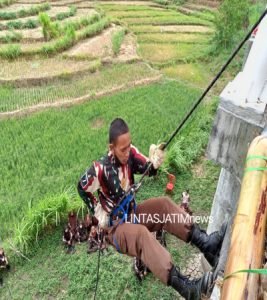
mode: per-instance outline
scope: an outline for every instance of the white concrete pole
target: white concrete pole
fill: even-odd
[[[267,79],[267,17],[266,15],[259,25],[257,33],[251,49],[244,67],[242,77],[242,85],[243,93],[242,93],[245,97],[246,102],[257,102],[266,83]]]

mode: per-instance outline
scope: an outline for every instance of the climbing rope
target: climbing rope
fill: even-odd
[[[190,110],[183,119],[166,143],[162,144],[160,148],[162,150],[166,149],[171,142],[174,138],[179,132],[190,117],[205,97],[210,90],[218,80],[229,65],[246,42],[250,37],[253,32],[257,27],[267,13],[267,8],[262,14],[258,20],[244,38],[233,52],[229,58],[217,74],[213,79],[205,90]],[[149,171],[153,163],[150,163],[137,184],[132,185],[127,191],[121,199],[114,209],[118,208],[122,203],[125,198],[131,193],[136,193],[140,188],[145,177]],[[99,278],[98,273],[99,275],[100,261],[100,248],[99,251],[98,259],[97,276],[97,280],[95,290],[94,299],[96,299],[97,289]]]

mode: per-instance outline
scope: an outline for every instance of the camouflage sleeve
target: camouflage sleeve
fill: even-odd
[[[79,182],[78,183],[77,189],[80,196],[87,206],[92,214],[94,214],[94,208],[97,202],[97,200],[93,193],[98,190],[100,186],[98,178],[98,174],[96,172],[95,167],[93,164],[85,173],[81,178]]]
[[[131,154],[133,158],[133,168],[134,174],[143,174],[147,169],[150,163],[149,159],[141,153],[140,153],[136,147],[132,146],[131,147]],[[152,164],[148,172],[148,176],[153,176],[157,174],[157,170],[155,169],[154,168]]]

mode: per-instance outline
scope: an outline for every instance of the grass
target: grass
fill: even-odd
[[[0,8],[11,5],[12,4],[16,2],[16,0],[0,0]]]
[[[20,56],[29,57],[37,55],[49,56],[54,55],[58,53],[68,49],[80,40],[91,37],[99,33],[110,25],[110,20],[107,18],[101,18],[99,14],[94,15],[89,17],[84,17],[77,21],[65,23],[63,27],[55,26],[58,23],[51,22],[52,28],[51,26],[52,31],[49,29],[44,31],[45,37],[50,38],[55,37],[61,34],[59,37],[45,43],[44,42],[32,44],[26,44],[21,47]],[[0,57],[6,57],[7,47],[0,47]],[[83,28],[79,31],[77,30]]]
[[[124,37],[126,33],[126,29],[124,28],[118,31],[113,34],[111,40],[112,38],[112,49],[114,54],[117,55],[119,54],[120,48],[123,41]]]
[[[142,26],[147,24],[158,25],[198,25],[211,26],[213,25],[209,22],[195,17],[192,17],[180,14],[177,13],[177,16],[173,16],[167,17],[166,16],[162,17],[157,17],[137,18],[129,18],[125,19],[125,22],[130,25],[136,25],[140,24]]]
[[[127,22],[127,18],[135,18],[154,17],[172,17],[177,16],[177,13],[173,11],[167,11],[169,10],[164,11],[156,10],[144,10],[142,11],[116,11],[108,12],[107,15],[110,16],[123,19],[126,19]]]
[[[38,297],[44,299],[48,296],[54,299],[92,299],[96,282],[97,254],[86,255],[87,244],[76,245],[76,252],[72,255],[66,255],[61,244],[62,232],[61,226],[51,233],[48,229],[48,234],[40,240],[38,245],[32,245],[32,251],[34,255],[29,263],[12,261],[13,269],[8,277],[4,278],[4,285],[0,292],[0,298],[7,299],[10,297],[9,286],[11,291],[13,299],[27,298],[30,289],[32,297]],[[110,255],[101,257],[100,277],[97,296],[100,299],[114,298],[123,299],[176,299],[177,293],[172,289],[165,286],[150,273],[141,286],[134,276],[131,268],[132,262],[131,258],[117,253],[110,247]],[[207,161],[201,161],[201,165],[203,169],[203,176],[199,178],[195,177],[193,173],[188,170],[179,176],[175,186],[175,193],[173,197],[176,202],[180,203],[180,194],[188,186],[191,192],[191,205],[194,212],[208,212],[210,208],[212,199],[216,188],[216,183],[219,173],[219,169],[211,163]],[[180,241],[167,234],[167,245],[175,264],[183,268],[186,264],[192,253],[197,252],[193,247]],[[162,195],[166,186],[167,178],[163,176],[153,179],[147,180],[138,193],[138,199],[144,199],[148,196],[158,195]],[[65,222],[66,218],[62,218]]]
[[[206,66],[207,65],[203,65],[200,63],[188,63],[186,64],[181,64],[168,66],[161,69],[162,72],[169,77],[172,78],[188,82],[199,87],[203,88],[208,85],[206,83],[211,81],[211,77],[207,71]]]
[[[61,243],[62,228],[56,230],[44,237],[35,245],[31,244],[31,261],[26,263],[12,260],[12,273],[5,279],[5,284],[1,291],[0,296],[5,298],[12,293],[13,298],[25,298],[30,288],[32,296],[44,298],[48,295],[56,299],[89,298],[93,297],[96,280],[95,274],[97,258],[97,254],[86,255],[86,244],[76,245],[76,253],[68,256],[64,253]],[[110,255],[101,258],[100,279],[98,289],[98,298],[105,299],[109,297],[123,299],[139,299],[140,297],[148,299],[172,299],[178,296],[175,291],[163,285],[151,273],[140,286],[131,270],[131,258],[120,255],[110,248]],[[219,168],[209,161],[199,159],[196,166],[201,169],[201,174],[191,171],[188,164],[181,174],[174,173],[179,180],[176,181],[173,199],[176,203],[180,203],[180,195],[184,189],[189,188],[191,197],[191,207],[196,215],[208,215],[214,194],[219,173]],[[200,154],[207,139],[215,106],[213,105],[202,106],[194,117],[183,130],[178,140],[182,141],[184,148],[184,154],[195,158]],[[190,257],[196,251],[190,246],[167,234],[167,244],[173,260],[174,264],[184,268]],[[156,178],[146,178],[144,183],[137,195],[137,203],[147,198],[163,195],[167,181],[166,175],[160,172]],[[163,127],[162,123],[168,120],[162,118],[162,122],[157,126],[150,124],[155,129],[150,131],[139,127],[139,130],[131,130],[137,144],[142,144],[146,149],[150,142],[144,139],[149,136],[149,140],[155,140],[155,136],[163,136],[155,133]],[[51,206],[51,201],[58,199],[58,204],[66,206],[66,200],[59,202],[59,198],[54,196],[43,200],[35,204],[36,209],[30,209],[26,215],[27,220],[36,219],[31,211],[47,211]],[[96,135],[102,140],[107,133],[106,128],[97,129]],[[201,151],[192,155],[192,143],[197,146],[200,140],[203,146],[197,148]],[[132,93],[136,96],[136,91],[130,91],[121,95],[124,102]],[[158,87],[157,96],[165,94],[163,90],[164,85]],[[92,147],[89,152],[91,156],[97,155],[97,145],[91,145],[95,148],[92,155]],[[66,222],[66,213],[61,216],[61,221]],[[141,123],[136,120],[132,120],[132,125],[139,126],[135,123]],[[148,96],[148,87],[145,87],[146,92],[141,94]],[[73,131],[74,123],[72,125],[68,135]],[[90,141],[94,132],[89,132]],[[40,224],[41,229],[43,221],[38,217]],[[83,114],[88,116],[88,108]],[[81,120],[75,127],[83,124]],[[97,117],[102,119],[101,112]],[[104,142],[98,144],[105,147]],[[28,124],[34,120],[27,120]],[[154,101],[153,94],[150,99]],[[146,137],[141,139],[141,134]],[[45,230],[50,233],[50,228]],[[90,115],[94,119],[96,115]],[[62,213],[65,209],[59,209]],[[12,286],[11,292],[8,287]],[[176,143],[171,146],[175,148]],[[206,138],[203,140],[203,133]],[[183,94],[184,90],[179,90]],[[136,103],[136,107],[141,104]],[[111,275],[116,272],[116,276]],[[131,113],[135,114],[136,110]]]
[[[144,26],[140,25],[130,25],[129,27],[135,34],[148,33],[163,33],[161,32],[176,34],[181,32],[185,33],[200,34],[209,34],[213,32],[212,28],[205,26],[201,25],[197,26],[192,25],[177,25],[175,29],[169,29],[168,26],[145,25]]]
[[[0,87],[0,112],[12,111],[12,110],[25,108],[41,103],[50,103],[61,100],[61,101],[74,99],[86,95],[90,95],[92,96],[96,93],[102,91],[108,91],[113,87],[129,83],[135,80],[152,77],[159,74],[146,65],[141,63],[139,64],[127,64],[129,65],[119,64],[107,68],[103,68],[95,74],[91,75],[86,74],[79,77],[74,81],[65,79],[55,81],[51,86],[51,84],[38,87],[18,88],[14,88],[11,86],[4,86]]]
[[[76,61],[68,58],[64,59],[60,57],[57,57],[49,59],[45,58],[45,59],[24,60],[22,59],[10,62],[3,60],[0,61],[1,66],[0,75],[1,79],[10,80],[19,80],[26,79],[26,87],[30,88],[31,84],[30,78],[43,78],[47,79],[53,77],[53,83],[55,83],[55,77],[65,76],[66,78],[68,74],[70,78],[73,73],[90,71],[92,72],[96,70],[96,68],[100,67],[100,63],[99,60],[85,61]]]
[[[22,34],[18,32],[12,31],[10,31],[10,32],[3,36],[0,36],[0,42],[2,43],[6,43],[19,42],[22,38]]]
[[[21,49],[19,44],[10,44],[0,52],[0,56],[6,59],[12,60],[17,58],[19,57],[21,53]]]
[[[55,19],[60,21],[64,19],[75,15],[77,11],[77,7],[73,5],[71,5],[69,9],[69,12],[62,12],[57,14],[55,18]]]
[[[182,43],[192,43],[203,44],[208,43],[210,38],[209,35],[200,34],[196,34],[190,33],[191,34],[183,33],[175,33],[177,34],[161,32],[163,33],[155,33],[139,34],[138,37],[138,42],[141,43],[163,43],[161,44],[177,43],[181,42]]]
[[[116,12],[120,11],[124,12],[129,11],[162,11],[162,9],[156,9],[153,7],[145,5],[137,5],[119,4],[104,4],[104,2],[101,2],[103,3],[97,5],[96,7],[98,7],[102,9],[107,12],[112,12],[112,11]],[[145,1],[144,4],[146,3]]]
[[[7,20],[19,18],[36,15],[40,12],[46,11],[50,9],[51,8],[49,3],[45,3],[41,4],[32,6],[28,9],[21,9],[18,11],[10,12],[0,11],[0,20]]]
[[[91,161],[106,151],[107,126],[115,116],[123,116],[132,130],[133,143],[138,145],[141,151],[147,153],[149,145],[156,142],[160,139],[165,140],[198,96],[199,91],[175,82],[167,82],[133,89],[113,96],[105,97],[100,101],[91,102],[68,109],[58,110],[53,110],[33,115],[23,119],[2,121],[0,123],[1,129],[0,134],[1,140],[5,145],[0,151],[0,157],[3,162],[0,175],[3,180],[0,195],[0,204],[5,203],[5,211],[0,211],[0,217],[6,227],[15,220],[20,220],[24,213],[29,201],[34,205],[47,196],[59,192],[69,186],[76,186],[76,181]],[[103,120],[104,127],[96,129],[91,129],[92,123],[97,119]],[[1,232],[5,237],[8,232]],[[21,186],[28,187],[21,190]],[[157,121],[160,116],[161,122]],[[125,78],[125,73],[121,73]]]
[[[187,44],[183,43],[177,44],[169,44],[147,43],[141,43],[138,49],[139,53],[144,59],[149,61],[153,63],[169,64],[173,61],[187,61],[191,60],[198,59],[204,56],[206,52],[207,46],[198,47],[197,52],[194,44]]]
[[[39,24],[38,20],[34,19],[28,19],[27,21],[23,22],[19,20],[15,20],[7,22],[6,24],[1,24],[0,22],[0,30],[4,30],[9,29],[7,30],[18,29],[31,29],[36,28],[40,25]]]

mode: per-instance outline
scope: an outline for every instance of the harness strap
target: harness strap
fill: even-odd
[[[113,241],[117,250],[120,254],[122,253],[120,249],[119,245],[116,238],[115,239],[115,234],[113,234]]]

